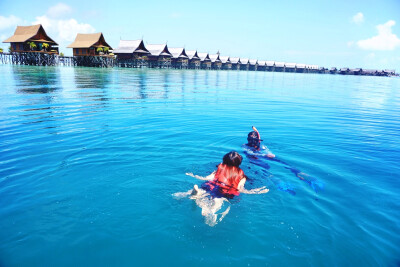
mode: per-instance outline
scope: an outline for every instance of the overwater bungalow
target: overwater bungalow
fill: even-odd
[[[274,71],[277,72],[284,72],[285,70],[285,62],[275,62]]]
[[[222,67],[222,63],[220,59],[218,52],[217,54],[210,54],[209,57],[211,61],[211,69],[218,70],[220,70]]]
[[[84,56],[108,56],[109,51],[113,48],[106,42],[102,33],[82,34],[78,33],[76,37],[74,42],[67,46],[69,48],[73,48],[73,57]]]
[[[147,49],[150,53],[148,57],[149,67],[156,68],[170,68],[171,66],[171,61],[172,55],[169,51],[167,44],[147,44],[146,47]]]
[[[189,63],[189,68],[192,69],[199,69],[200,67],[200,59],[196,50],[187,50],[186,53],[187,57],[188,55]]]
[[[249,70],[253,71],[257,71],[258,65],[258,60],[254,59],[250,59],[249,62]]]
[[[10,52],[14,54],[13,57],[12,63],[16,64],[31,65],[56,65],[56,56],[59,52],[57,43],[47,35],[44,29],[41,24],[37,25],[27,26],[17,26],[14,35],[3,41],[3,43],[10,43]]]
[[[240,58],[240,70],[249,70],[249,59],[247,58]]]
[[[198,55],[200,59],[201,65],[201,69],[207,69],[207,70],[211,69],[211,64],[212,66],[211,60],[208,53],[198,53]]]
[[[328,69],[324,67],[319,67],[318,69],[318,73],[323,74],[327,73]]]
[[[189,58],[186,53],[184,48],[169,48],[169,51],[172,55],[171,62],[172,60],[172,66],[173,68],[182,69],[187,69],[189,64]]]
[[[337,68],[336,67],[332,67],[329,72],[331,73],[329,74],[336,74],[337,72]]]
[[[363,69],[362,73],[361,73],[362,75],[375,76],[377,75],[378,70],[374,69]]]
[[[296,72],[296,63],[285,63],[285,72]]]
[[[232,57],[230,58],[231,64],[232,67],[230,68],[234,70],[239,70],[240,68],[240,58],[238,57]]]
[[[222,65],[222,69],[225,70],[230,70],[232,67],[231,60],[230,62],[230,57],[228,56],[220,56],[220,58]]]
[[[140,67],[147,66],[148,60],[148,56],[150,53],[146,48],[144,44],[143,40],[120,40],[119,46],[112,51],[117,57],[117,65],[121,67]]]
[[[344,68],[340,68],[339,73],[340,74],[344,75],[349,74],[350,70],[350,69],[346,67]]]
[[[319,66],[317,65],[309,65],[309,72],[312,73],[318,73],[319,71]]]
[[[296,64],[295,68],[295,72],[298,73],[303,73],[305,72],[306,64]]]
[[[275,62],[273,61],[266,61],[266,71],[275,71]]]
[[[91,34],[77,34],[75,41],[66,47],[73,49],[73,54],[75,63],[77,66],[98,67],[113,67],[115,62],[113,55],[109,55],[109,51],[113,48],[106,42],[102,33],[95,33]]]
[[[396,75],[395,70],[391,69],[386,69],[385,68],[384,73],[388,75],[386,76],[395,76]]]
[[[257,64],[258,64],[257,69],[257,71],[266,71],[266,61],[258,61]]]

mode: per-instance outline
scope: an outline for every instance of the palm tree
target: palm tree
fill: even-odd
[[[0,53],[3,53],[3,48],[0,48]]]
[[[104,52],[107,53],[109,52],[109,47],[104,47]]]
[[[37,48],[37,45],[33,42],[29,42],[27,43],[32,51],[36,48]]]
[[[95,50],[100,54],[103,52],[103,48],[101,47],[99,47]]]
[[[49,49],[49,44],[47,43],[43,43],[42,46],[45,52],[46,50],[47,52],[48,47]]]

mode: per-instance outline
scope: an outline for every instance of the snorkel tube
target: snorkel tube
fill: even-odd
[[[258,143],[259,141],[258,150],[259,150],[261,146],[261,140],[262,142],[260,134],[256,127],[252,126],[253,131],[255,131],[257,133],[258,137]]]

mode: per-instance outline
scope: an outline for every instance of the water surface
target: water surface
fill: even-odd
[[[186,266],[222,265],[243,266],[396,266],[400,263],[400,211],[399,178],[400,83],[398,78],[230,71],[154,70],[37,67],[0,65],[0,266],[89,265],[157,266],[161,265]],[[214,227],[204,224],[199,208],[189,199],[177,200],[170,196],[176,192],[185,191],[201,182],[185,175],[188,171],[203,175],[212,172],[225,153],[235,149],[240,152],[252,125],[257,126],[266,145],[281,159],[323,182],[325,190],[317,192],[278,162],[268,162],[268,169],[254,164],[245,157],[242,167],[251,180],[247,187],[269,186],[270,192],[264,195],[242,195],[233,201],[230,212],[223,221]],[[279,189],[280,182],[290,184],[296,195]]]

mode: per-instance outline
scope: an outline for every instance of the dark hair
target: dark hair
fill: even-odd
[[[258,148],[260,144],[260,140],[257,132],[255,131],[253,131],[249,133],[247,139],[248,143],[247,145],[249,146]]]
[[[241,164],[242,160],[242,156],[235,151],[232,151],[223,156],[223,164],[225,164],[229,166],[233,166],[237,167]]]

